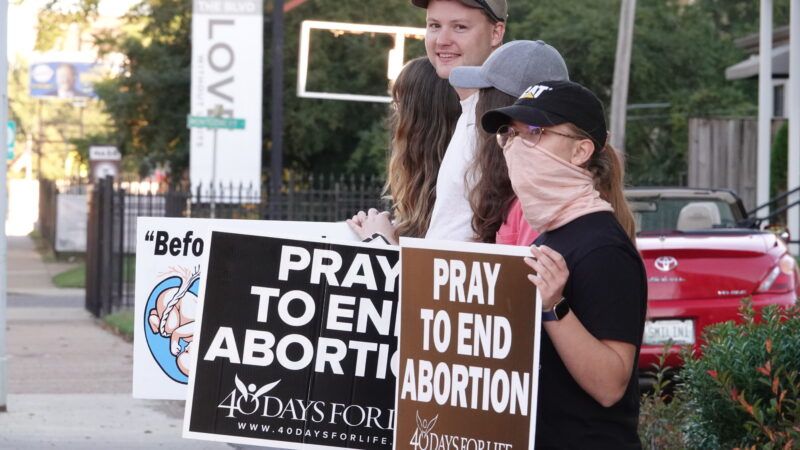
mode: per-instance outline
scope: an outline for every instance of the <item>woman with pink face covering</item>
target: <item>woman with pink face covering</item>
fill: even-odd
[[[532,86],[511,106],[490,111],[482,117],[482,126],[488,133],[495,133],[504,153],[513,190],[519,199],[524,216],[532,228],[541,232],[531,248],[532,257],[525,260],[536,273],[528,276],[542,297],[543,325],[536,433],[536,448],[615,449],[641,448],[637,430],[639,407],[637,361],[644,327],[647,293],[645,269],[634,244],[635,226],[633,217],[623,195],[623,166],[615,150],[608,145],[603,106],[593,93],[577,83],[566,81],[551,81]]]

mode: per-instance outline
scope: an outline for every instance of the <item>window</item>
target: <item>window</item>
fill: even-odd
[[[784,93],[786,85],[784,84],[778,84],[773,86],[773,117],[778,118],[782,118],[786,117],[785,115],[784,102]]]
[[[678,230],[682,231],[723,228],[735,228],[742,218],[731,205],[719,199],[711,198],[706,199],[694,198],[635,198],[629,202],[635,218],[638,232],[647,233],[660,233]],[[702,225],[706,218],[708,215],[708,224]]]

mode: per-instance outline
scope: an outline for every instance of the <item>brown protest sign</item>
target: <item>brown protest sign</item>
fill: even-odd
[[[480,244],[451,243],[405,239],[401,243],[401,322],[397,395],[397,423],[395,433],[395,448],[421,450],[497,450],[533,448],[538,380],[538,355],[540,314],[534,285],[525,276],[531,272],[520,256],[530,255],[527,248]]]

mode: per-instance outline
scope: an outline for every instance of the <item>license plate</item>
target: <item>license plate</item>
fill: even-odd
[[[661,345],[670,340],[677,345],[694,344],[695,340],[694,325],[693,320],[685,319],[687,320],[662,320],[646,321],[643,340],[643,344],[648,345]]]

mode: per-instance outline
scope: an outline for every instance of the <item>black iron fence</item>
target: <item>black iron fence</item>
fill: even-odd
[[[42,238],[49,244],[51,248],[55,248],[56,232],[57,210],[57,204],[58,188],[55,181],[43,179],[39,183],[38,227],[38,230]]]
[[[270,191],[268,182],[262,187],[220,185],[213,188],[200,186],[193,189],[182,187],[166,187],[155,183],[126,181],[116,182],[109,178],[96,183],[89,191],[89,205],[86,253],[86,309],[99,317],[121,309],[131,309],[134,305],[136,222],[137,217],[177,217],[319,221],[341,221],[352,216],[358,211],[373,207],[388,209],[388,203],[381,199],[383,181],[377,178],[334,176],[288,177],[279,193]]]

